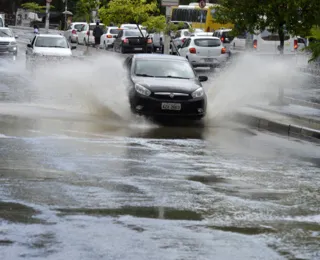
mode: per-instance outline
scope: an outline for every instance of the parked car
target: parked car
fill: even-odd
[[[280,52],[279,47],[280,45],[280,41],[279,36],[277,32],[272,32],[267,29],[263,30],[265,31],[260,32],[256,32],[256,34],[251,35],[252,42],[251,45],[254,51],[264,54],[279,54]],[[305,44],[303,39],[302,38],[286,34],[284,38],[284,46],[283,53],[286,54],[296,54],[298,50],[300,50],[305,47]],[[300,44],[299,42],[299,38],[300,38]]]
[[[41,64],[42,61],[48,61],[59,62],[64,59],[72,57],[72,50],[76,48],[76,46],[71,46],[65,37],[59,34],[36,34],[30,44],[27,44],[26,57],[26,64],[27,68],[33,67],[34,65]]]
[[[209,79],[205,76],[197,76],[187,59],[183,57],[161,54],[135,54],[125,60],[125,66],[128,71],[129,80],[128,93],[129,101],[132,112],[136,114],[155,117],[161,116],[179,118],[200,119],[204,117],[206,113],[207,99],[206,94],[202,86],[201,82]]]
[[[78,42],[79,44],[88,45],[94,45],[95,43],[94,37],[93,34],[93,30],[96,26],[96,23],[92,23],[88,24],[84,24],[84,25],[78,33]],[[102,23],[100,23],[99,26],[104,32],[105,30],[105,25]]]
[[[204,37],[194,36],[187,39],[184,43],[179,50],[180,56],[185,57],[190,63],[194,67],[208,67],[213,68],[218,67],[222,65],[227,61],[228,57],[226,53],[226,49],[223,45],[220,39],[216,37]]]
[[[234,38],[234,36],[232,34],[232,29],[218,29],[220,30],[216,30],[213,34],[213,36],[218,37],[221,41],[229,54],[230,50],[230,44]]]
[[[125,53],[129,52],[133,52],[152,53],[153,49],[152,39],[149,38],[146,31],[145,30],[141,30],[141,32],[137,29],[124,29],[119,31],[119,33],[114,42],[113,49],[116,52]],[[142,31],[143,35],[141,35]]]
[[[67,29],[64,33],[64,35],[69,42],[72,43],[78,43],[78,34],[81,30],[84,25],[86,25],[86,23],[82,22],[74,22],[69,25]]]
[[[101,37],[100,44],[100,48],[108,49],[109,48],[113,47],[113,44],[116,38],[119,33],[120,30],[123,30],[116,27],[115,27],[109,26],[111,27],[106,27],[106,31]]]
[[[17,36],[15,36],[12,30],[8,28],[2,27],[0,29],[0,55],[9,55],[13,57],[13,60],[16,60],[17,55],[18,51],[18,48],[16,40]]]

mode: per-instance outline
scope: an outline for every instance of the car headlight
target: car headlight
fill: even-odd
[[[145,96],[149,96],[151,95],[151,91],[145,87],[139,84],[135,84],[135,90],[140,94]]]
[[[199,88],[192,93],[192,97],[195,98],[199,98],[203,96],[204,95],[204,91],[202,87]]]

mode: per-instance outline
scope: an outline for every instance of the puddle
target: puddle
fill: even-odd
[[[237,233],[245,235],[257,235],[269,233],[276,233],[277,231],[271,227],[245,227],[227,226],[208,226],[208,228],[212,229],[219,230],[227,232]]]
[[[187,210],[180,210],[171,208],[157,207],[123,207],[119,208],[112,209],[106,208],[95,208],[97,209],[84,208],[57,209],[60,213],[60,215],[82,214],[86,215],[103,216],[115,216],[113,217],[124,215],[130,215],[135,217],[144,218],[158,218],[172,220],[195,220],[197,221],[202,220],[202,216],[198,213],[193,211]]]
[[[211,176],[191,176],[187,178],[187,179],[191,181],[200,182],[204,184],[219,183],[225,183],[228,181],[224,178],[215,176],[213,175],[209,175]]]
[[[7,221],[16,223],[33,224],[37,224],[44,223],[44,221],[36,218],[34,216],[40,213],[40,212],[30,207],[26,206],[22,204],[9,202],[0,202],[0,219],[6,220]]]

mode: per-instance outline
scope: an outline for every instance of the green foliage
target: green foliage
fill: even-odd
[[[311,29],[311,37],[309,37],[309,45],[306,49],[312,52],[311,58],[310,58],[309,62],[316,61],[320,56],[320,29],[319,27],[315,27]]]
[[[76,5],[77,15],[77,16],[82,18],[83,19],[88,23],[90,22],[91,12],[96,9],[100,5],[100,1],[98,0],[79,0]]]
[[[22,4],[21,7],[28,10],[35,12],[41,12],[45,10],[46,8],[46,6],[40,5],[38,3],[34,2],[29,2]],[[51,9],[55,7],[51,5],[50,6]]]
[[[146,0],[111,0],[106,7],[104,6],[99,9],[99,16],[105,25],[112,23],[119,25],[125,23],[132,23],[141,24],[147,21],[153,14],[158,12],[157,0],[154,0],[148,3]]]
[[[267,28],[272,31],[282,34],[284,29],[290,34],[294,35],[298,35],[303,32],[309,31],[316,22],[318,18],[320,7],[320,0],[220,0],[221,7],[217,7],[217,22],[224,23],[230,22],[235,24],[235,30],[240,33],[246,30],[252,33],[263,30]]]

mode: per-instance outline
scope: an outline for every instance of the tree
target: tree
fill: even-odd
[[[159,11],[156,0],[152,0],[149,4],[146,0],[111,0],[108,5],[103,7],[99,9],[99,16],[103,22],[103,23],[107,25],[111,23],[118,25],[125,23],[130,23],[141,24],[147,21],[151,16]]]
[[[280,43],[279,49],[281,54],[283,53],[285,34],[298,35],[301,33],[309,32],[313,25],[316,24],[318,18],[320,6],[320,0],[238,0],[220,0],[221,7],[217,7],[217,21],[223,23],[230,22],[235,24],[235,30],[240,33],[244,31],[244,30],[252,33],[266,29],[279,35]]]
[[[317,60],[320,56],[320,29],[319,27],[315,27],[311,29],[311,37],[309,37],[309,45],[306,49],[310,51],[311,51],[312,54],[310,59],[309,62],[312,62]]]

